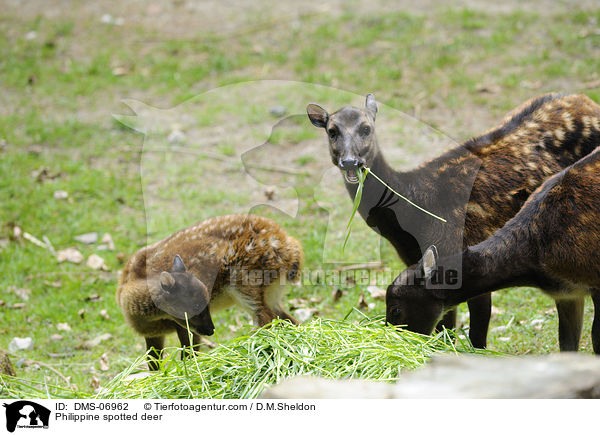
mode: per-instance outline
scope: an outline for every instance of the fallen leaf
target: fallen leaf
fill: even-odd
[[[108,268],[104,263],[104,259],[96,254],[91,254],[88,258],[86,265],[91,268],[95,270],[100,270],[100,269],[105,271],[109,269]]]
[[[521,87],[528,89],[532,89],[534,90],[538,89],[542,87],[542,82],[539,80],[533,81],[529,81],[525,80],[520,83]]]
[[[104,309],[100,311],[100,315],[103,319],[108,320],[110,319],[110,316],[108,314],[106,309]]]
[[[289,299],[288,302],[289,307],[293,310],[293,309],[304,308],[308,305],[308,300],[301,298],[297,298],[293,299]]]
[[[369,286],[368,285],[367,290],[370,294],[372,298],[377,299],[385,299],[386,294],[386,290],[384,290],[376,286]]]
[[[300,308],[294,311],[294,316],[299,322],[303,323],[310,319],[316,311],[315,309],[307,308]]]
[[[96,293],[94,294],[92,294],[86,297],[85,300],[87,302],[99,302],[103,300],[103,298]]]
[[[186,136],[184,132],[176,129],[176,130],[171,131],[167,138],[168,142],[172,144],[181,144],[185,142],[186,138]]]
[[[45,166],[31,172],[31,177],[35,179],[37,182],[42,183],[48,180],[53,180],[60,177],[62,175],[60,172],[52,173],[49,168]]]
[[[54,199],[58,200],[67,199],[69,195],[67,194],[69,193],[63,190],[59,190],[54,192]]]
[[[85,244],[93,244],[97,242],[98,240],[98,233],[96,232],[89,232],[91,233],[87,233],[79,235],[74,237],[75,240]]]
[[[38,246],[49,250],[49,246],[32,235],[27,232],[23,232],[22,234],[25,239]]]
[[[97,346],[104,341],[108,340],[112,338],[112,335],[109,333],[104,333],[91,340],[88,340],[76,346],[76,349],[90,349]]]
[[[213,349],[217,347],[217,344],[208,339],[203,336],[200,336],[200,342],[209,348]]]
[[[338,301],[343,295],[343,293],[341,289],[339,287],[332,292],[332,298],[334,303]]]
[[[273,201],[275,198],[275,192],[276,194],[275,188],[271,187],[268,187],[264,189],[264,194],[268,202],[269,201]]]
[[[11,307],[11,308],[16,309],[22,309],[26,307],[26,304],[24,303],[14,303]]]
[[[101,371],[106,371],[110,368],[108,360],[108,355],[105,353],[103,353],[99,359],[99,367]]]
[[[90,380],[90,385],[92,389],[96,392],[100,388],[100,384],[99,380],[96,376],[92,376],[92,377]]]
[[[51,340],[55,341],[59,341],[63,339],[63,336],[60,334],[53,334],[50,336]]]
[[[120,264],[122,264],[124,263],[126,258],[126,254],[121,252],[116,255],[116,257]]]
[[[83,308],[78,311],[78,316],[82,319],[86,318],[85,317],[86,310]]]
[[[72,262],[77,264],[82,262],[84,258],[80,251],[75,248],[66,248],[68,249],[58,251],[56,257],[58,262],[61,263],[65,261]]]
[[[361,310],[366,310],[369,308],[369,304],[366,301],[362,292],[359,297],[358,304],[358,308]]]
[[[56,326],[58,331],[67,331],[67,332],[72,330],[69,324],[67,323],[58,323]]]
[[[504,310],[501,309],[494,306],[492,306],[491,311],[491,315],[494,316],[500,315],[504,313]]]
[[[54,281],[52,282],[45,280],[44,279],[43,283],[48,286],[55,288],[60,288],[62,285],[63,284],[59,281]]]
[[[21,238],[22,234],[22,230],[19,226],[15,225],[13,228],[13,237],[15,240],[19,240]]]
[[[8,290],[16,295],[21,299],[26,301],[30,299],[29,298],[31,294],[31,290],[27,288],[17,288],[16,286],[12,286],[8,288]]]
[[[114,251],[115,247],[114,241],[109,233],[105,233],[102,237],[101,242],[106,245],[108,250],[113,251]]]
[[[502,90],[500,86],[495,84],[491,84],[487,85],[483,84],[480,84],[476,86],[475,90],[480,93],[498,94]]]
[[[112,74],[115,76],[122,76],[126,75],[129,71],[129,69],[125,67],[121,66],[117,66],[112,69]]]
[[[68,352],[64,353],[48,353],[47,355],[52,358],[69,358],[75,355],[75,353],[73,352]],[[69,381],[69,383],[71,378],[69,375],[66,379],[70,380]]]

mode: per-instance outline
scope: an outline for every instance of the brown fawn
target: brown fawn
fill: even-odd
[[[378,110],[374,95],[368,94],[364,108],[345,107],[331,114],[316,104],[307,105],[308,116],[313,125],[326,130],[332,162],[344,173],[346,187],[352,199],[356,195],[359,169],[365,165],[395,190],[407,196],[420,206],[446,219],[446,223],[431,218],[401,200],[369,174],[365,178],[361,202],[358,211],[369,226],[390,241],[405,264],[415,264],[429,245],[436,245],[442,257],[455,254],[488,238],[518,212],[531,193],[547,178],[574,163],[592,151],[600,142],[600,106],[584,95],[567,95],[549,94],[531,99],[509,113],[500,125],[449,150],[442,155],[410,171],[400,172],[390,167],[379,147],[375,132],[375,120]],[[475,347],[485,347],[491,309],[491,295],[483,291],[479,296],[469,299],[470,322],[469,337]],[[456,310],[449,310],[440,326],[454,327]],[[556,306],[559,311],[569,311],[574,308],[566,302]]]
[[[593,351],[600,355],[600,241],[600,147],[592,153],[550,178],[533,193],[519,212],[491,237],[457,255],[438,259],[435,247],[427,249],[421,261],[404,271],[388,288],[386,298],[388,323],[395,325],[406,325],[409,330],[429,335],[442,314],[458,304],[483,293],[513,286],[538,286],[557,302],[559,321],[559,346],[561,351],[577,351],[581,334],[585,296],[591,294],[595,310],[592,328]],[[462,283],[455,287],[458,269],[462,269]],[[446,283],[449,277],[454,281]]]
[[[297,281],[303,261],[303,253],[300,243],[270,219],[252,215],[228,215],[210,218],[195,225],[181,230],[158,242],[143,248],[129,259],[122,272],[116,294],[116,300],[130,326],[145,339],[149,355],[149,368],[157,371],[166,333],[176,332],[183,348],[190,345],[188,326],[193,338],[194,346],[200,343],[200,335],[212,335],[214,327],[210,313],[227,308],[235,304],[251,314],[256,325],[262,327],[278,317],[294,324],[298,323],[281,305],[283,284]]]

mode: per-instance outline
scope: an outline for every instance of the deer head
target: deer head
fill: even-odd
[[[201,335],[211,335],[215,332],[209,309],[210,296],[206,286],[192,274],[188,272],[180,256],[175,255],[170,271],[161,272],[159,280],[159,288],[154,298],[155,304],[164,311],[175,317],[177,322],[186,327],[185,319],[187,314],[187,323],[192,331]]]
[[[419,263],[410,267],[397,277],[387,290],[386,295],[386,323],[405,326],[408,330],[426,335],[430,334],[439,320],[442,316],[444,309],[443,301],[438,297],[435,291],[426,288],[427,281],[431,280],[433,274],[437,269],[437,249],[432,245],[425,252]]]
[[[308,104],[307,109],[308,117],[313,125],[326,130],[329,141],[329,148],[333,164],[342,170],[347,182],[353,184],[358,183],[358,170],[362,167],[370,164],[377,151],[375,131],[375,119],[377,112],[377,104],[373,95],[368,93],[364,109],[347,106],[330,115],[325,109],[316,104]]]

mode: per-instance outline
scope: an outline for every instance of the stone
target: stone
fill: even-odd
[[[90,232],[92,233],[87,233],[79,235],[74,237],[75,240],[85,244],[93,244],[97,242],[98,240],[98,233],[96,232]]]
[[[24,350],[28,350],[33,348],[33,339],[30,337],[21,338],[19,337],[14,337],[12,341],[8,344],[8,350],[13,353],[17,351]]]
[[[524,399],[559,398],[600,398],[600,357],[578,353],[561,353],[548,355],[496,357],[465,355],[443,355],[435,357],[421,369],[403,374],[396,383],[356,380],[331,380],[315,377],[301,377],[289,379],[266,390],[261,397],[270,399],[333,398],[427,398],[431,399],[498,398]]]

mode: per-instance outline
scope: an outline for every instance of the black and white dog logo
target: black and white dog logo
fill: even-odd
[[[22,400],[7,404],[2,404],[6,409],[6,427],[9,432],[14,432],[16,428],[48,428],[50,415],[51,411],[43,406],[31,401]]]

